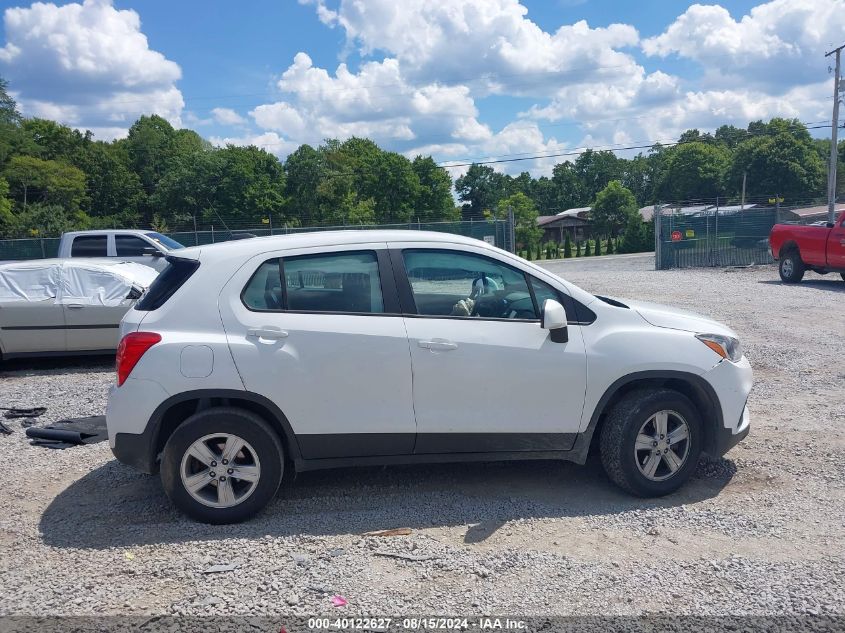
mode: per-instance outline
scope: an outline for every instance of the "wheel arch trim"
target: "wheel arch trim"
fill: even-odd
[[[706,452],[713,447],[718,430],[725,425],[720,401],[713,387],[702,376],[688,372],[673,370],[647,370],[624,375],[613,382],[603,393],[592,413],[586,429],[579,434],[572,449],[574,461],[584,464],[595,432],[603,415],[608,411],[609,405],[615,401],[616,397],[634,383],[660,381],[664,383],[679,382],[685,383],[704,397],[709,410],[701,412],[704,425],[704,438],[703,447]],[[705,419],[707,414],[712,415],[712,420]]]
[[[268,413],[271,419],[267,420],[280,434],[284,447],[288,452],[291,459],[295,462],[301,461],[300,448],[295,434],[287,418],[279,407],[269,399],[253,392],[233,389],[201,389],[182,392],[168,398],[159,405],[150,417],[145,434],[149,434],[149,460],[154,470],[158,455],[158,448],[162,426],[166,413],[176,406],[186,402],[216,399],[221,400],[243,400],[253,403]],[[231,404],[227,406],[238,406]]]

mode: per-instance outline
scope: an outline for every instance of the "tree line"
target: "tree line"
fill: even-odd
[[[127,137],[109,142],[95,140],[92,135],[46,119],[22,117],[0,77],[0,238],[50,236],[80,228],[151,227],[163,232],[212,225],[237,227],[372,224],[469,220],[506,216],[511,209],[516,217],[518,243],[536,246],[542,235],[535,218],[575,207],[593,206],[591,218],[596,234],[608,237],[648,230],[634,220],[638,207],[661,201],[686,201],[738,196],[744,179],[748,199],[777,195],[789,202],[823,196],[829,142],[812,138],[806,126],[795,120],[754,121],[745,129],[725,125],[711,134],[689,129],[671,146],[656,145],[632,158],[617,157],[612,151],[586,150],[574,160],[556,164],[550,176],[534,178],[527,171],[512,177],[483,164],[474,164],[453,183],[449,173],[429,156],[408,157],[382,149],[369,139],[327,140],[317,148],[303,144],[283,161],[258,146],[213,146],[193,130],[177,129],[158,115],[142,116],[130,127]],[[840,145],[840,161],[845,157],[845,142]]]

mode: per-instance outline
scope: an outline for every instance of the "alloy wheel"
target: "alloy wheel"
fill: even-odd
[[[641,427],[637,436],[634,449],[635,459],[640,473],[651,481],[663,481],[670,478],[683,467],[687,460],[690,449],[690,428],[686,420],[676,411],[662,410],[649,417]]]
[[[203,505],[216,508],[230,508],[243,502],[254,492],[260,479],[261,467],[257,453],[250,444],[238,436],[228,433],[218,433],[204,436],[193,442],[184,454],[181,462],[180,473],[182,484],[191,497]]]

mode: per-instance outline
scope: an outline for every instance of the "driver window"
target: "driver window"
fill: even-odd
[[[403,251],[404,262],[416,307],[417,314],[430,316],[537,320],[531,295],[522,272],[496,260],[475,254],[449,250],[410,249]]]

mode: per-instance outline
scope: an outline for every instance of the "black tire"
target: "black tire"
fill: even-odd
[[[166,494],[180,510],[195,520],[212,524],[226,524],[244,521],[263,509],[274,497],[279,487],[284,469],[284,454],[281,442],[276,432],[260,417],[246,410],[230,407],[219,407],[205,410],[190,416],[175,430],[166,443],[161,464],[161,478]],[[235,435],[244,440],[254,449],[260,463],[260,476],[254,489],[243,501],[231,507],[223,508],[211,507],[196,500],[185,488],[180,473],[183,456],[196,440],[213,433],[226,433]]]
[[[605,470],[611,480],[624,490],[641,497],[659,497],[675,491],[687,481],[696,468],[702,449],[702,429],[700,417],[694,406],[684,395],[669,389],[637,390],[624,396],[608,413],[601,431],[600,442],[601,459]],[[667,478],[660,481],[650,479],[640,471],[635,452],[636,438],[643,424],[656,413],[664,410],[675,411],[685,419],[689,432],[689,444],[685,459],[679,468]]]
[[[784,283],[797,283],[802,280],[806,270],[806,267],[801,259],[799,251],[793,248],[781,254],[779,262],[779,273],[781,278]]]

